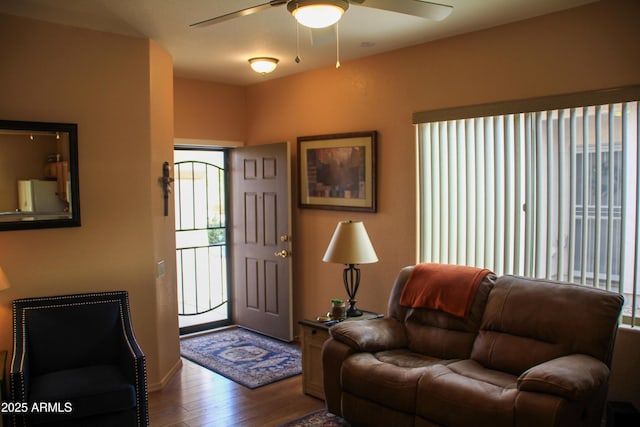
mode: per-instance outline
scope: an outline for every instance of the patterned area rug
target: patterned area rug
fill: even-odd
[[[251,389],[263,386],[301,373],[301,348],[240,328],[235,328],[203,335],[181,339],[181,355],[194,362]]]
[[[350,427],[350,424],[345,420],[340,417],[328,412],[325,408],[320,410],[313,412],[295,420],[283,424],[278,427]]]

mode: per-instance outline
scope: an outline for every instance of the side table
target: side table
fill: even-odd
[[[324,396],[322,370],[322,357],[321,353],[323,344],[330,337],[329,332],[330,326],[325,325],[325,323],[315,320],[305,319],[298,322],[301,328],[302,350],[302,378],[303,392],[310,395],[324,400]],[[363,315],[358,317],[348,318],[343,322],[366,320],[384,317],[376,312],[362,311]]]

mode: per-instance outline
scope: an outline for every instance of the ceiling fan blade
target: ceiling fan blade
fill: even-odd
[[[433,20],[440,21],[449,16],[453,9],[453,6],[421,0],[350,0],[351,3],[356,3],[368,7],[396,12],[415,16]]]
[[[288,0],[272,0],[272,1],[240,10],[219,16],[194,23],[189,25],[191,27],[201,27],[210,25],[245,16],[253,14],[270,8],[276,6],[280,6],[286,4]]]

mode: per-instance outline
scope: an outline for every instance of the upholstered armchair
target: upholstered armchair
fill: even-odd
[[[14,346],[10,374],[10,395],[15,411],[10,417],[12,426],[42,425],[67,426],[148,426],[148,408],[145,357],[137,343],[132,330],[127,291],[95,293],[21,299],[13,301]]]

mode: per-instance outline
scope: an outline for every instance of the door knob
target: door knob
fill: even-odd
[[[284,258],[287,258],[290,254],[287,250],[283,249],[282,251],[276,252],[275,251],[274,255],[277,256]]]
[[[290,238],[288,234],[283,234],[280,236],[280,240],[283,242],[287,242],[291,239]]]

